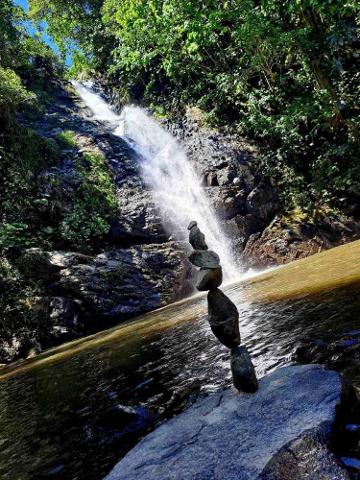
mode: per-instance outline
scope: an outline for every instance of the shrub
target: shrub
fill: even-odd
[[[71,243],[75,249],[90,250],[92,245],[100,241],[108,232],[110,228],[110,222],[117,212],[118,206],[114,183],[103,155],[99,153],[90,152],[86,152],[78,162],[78,170],[81,180],[80,186],[73,195],[73,208],[71,212],[66,215],[62,222],[61,229],[61,233],[64,239]]]
[[[4,68],[0,65],[0,119],[3,123],[3,127],[7,125],[13,120],[15,112],[19,106],[25,103],[29,103],[35,101],[36,95],[30,92],[24,87],[20,78],[12,69]]]

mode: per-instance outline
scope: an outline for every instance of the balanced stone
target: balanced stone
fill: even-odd
[[[258,383],[253,365],[249,354],[245,346],[238,346],[231,349],[231,368],[233,379],[234,386],[240,391],[252,393],[256,392],[258,388]]]
[[[188,225],[188,230],[190,231],[189,238],[189,242],[195,250],[208,250],[208,247],[205,241],[205,236],[201,231],[197,225],[197,222],[193,221]]]
[[[208,292],[208,318],[211,329],[214,334],[222,344],[229,348],[235,347],[239,345],[241,340],[240,335],[238,318],[239,320],[239,315],[235,305],[222,291],[217,288]]]
[[[209,250],[194,250],[189,257],[190,262],[194,265],[198,267],[205,268],[218,268],[220,264],[220,259],[218,255],[214,252]]]
[[[222,281],[222,267],[211,269],[200,269],[197,275],[197,282],[196,286],[197,290],[202,291],[214,290],[221,285]]]

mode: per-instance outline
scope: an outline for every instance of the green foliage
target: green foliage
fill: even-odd
[[[29,227],[26,223],[2,223],[0,226],[0,245],[2,250],[5,251],[18,247],[23,247],[32,246],[33,243],[27,234]]]
[[[17,108],[21,105],[35,100],[35,95],[27,90],[23,85],[20,78],[13,70],[4,68],[0,66],[0,104],[1,120],[8,125],[13,118]]]
[[[50,238],[49,232],[44,224],[42,203],[38,197],[40,183],[39,172],[54,164],[60,151],[54,141],[40,137],[32,131],[15,125],[0,137],[0,155],[2,180],[0,187],[1,208],[0,213],[0,250],[2,254],[30,246],[48,246]]]
[[[106,68],[107,60],[111,49],[112,39],[105,35],[100,13],[103,1],[101,0],[29,0],[31,18],[37,21],[46,21],[48,33],[56,42],[64,57],[69,53],[73,55],[72,73],[77,73],[84,69],[102,69]]]
[[[19,7],[14,6],[12,0],[3,0],[0,4],[0,172],[1,176],[0,191],[0,254],[18,252],[22,248],[34,245],[50,246],[51,242],[50,227],[43,218],[44,209],[38,197],[40,182],[39,174],[54,163],[59,154],[59,148],[55,141],[40,137],[30,130],[16,125],[16,114],[24,111],[24,107],[31,107],[32,110],[39,109],[48,95],[52,78],[59,74],[57,62],[49,47],[45,45],[38,35],[30,36],[26,29],[28,19],[24,11]]]
[[[338,0],[304,0],[279,2],[275,0],[231,0],[220,2],[213,0],[180,2],[173,0],[105,0],[102,12],[102,20],[109,34],[116,38],[109,73],[113,83],[125,86],[133,97],[144,98],[146,102],[165,105],[169,111],[181,111],[187,104],[196,105],[205,111],[205,118],[212,124],[231,124],[241,133],[257,139],[263,145],[264,157],[259,167],[270,176],[277,177],[284,186],[284,200],[292,205],[328,201],[340,205],[346,197],[348,203],[355,202],[360,180],[357,159],[359,155],[359,98],[360,88],[358,36],[360,5],[357,1],[342,2]]]
[[[58,133],[57,138],[60,143],[61,146],[66,147],[76,147],[77,143],[76,141],[76,137],[74,132],[70,130],[66,130]]]
[[[78,163],[78,171],[80,176],[81,182],[73,197],[73,208],[65,217],[62,222],[61,229],[61,234],[63,238],[72,244],[74,249],[88,250],[108,233],[111,219],[115,216],[118,208],[116,193],[113,180],[110,174],[104,158],[102,154],[93,152],[86,152]]]
[[[14,114],[21,107],[27,104],[36,105],[43,99],[49,79],[44,77],[48,74],[54,73],[56,59],[50,48],[43,42],[38,34],[30,36],[26,28],[29,21],[23,9],[13,5],[12,0],[3,0],[0,5],[0,127],[6,127],[14,121]],[[47,72],[43,71],[46,66]]]
[[[126,101],[143,101],[153,106],[160,117],[169,112],[182,113],[188,105],[199,107],[210,125],[229,125],[233,130],[256,139],[263,147],[259,169],[282,185],[284,203],[290,208],[295,206],[308,207],[323,201],[344,209],[359,201],[359,107],[360,103],[359,42],[360,4],[355,0],[288,0],[281,2],[274,0],[208,0],[201,2],[196,0],[79,0],[30,0],[30,13],[34,21],[46,21],[49,34],[54,38],[63,54],[72,53],[74,61],[69,75],[92,74],[106,76],[107,83]],[[46,62],[46,48],[34,39],[27,41],[21,28],[22,14],[9,0],[5,0],[0,8],[1,36],[0,51],[1,65],[6,73],[11,69],[22,78],[31,78],[32,52]],[[82,225],[88,209],[75,203],[74,211],[64,222],[64,238],[74,238],[76,228]],[[101,212],[99,218],[94,214],[83,238],[90,238],[94,231],[105,232],[107,221]],[[16,83],[15,76],[3,83],[8,90]],[[8,101],[9,111],[19,107]],[[64,137],[61,141],[72,145],[72,139]],[[28,101],[24,90],[20,103]]]

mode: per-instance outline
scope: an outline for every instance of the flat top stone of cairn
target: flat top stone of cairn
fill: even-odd
[[[220,264],[220,259],[218,255],[214,252],[209,250],[194,250],[189,257],[190,262],[194,265],[201,268],[218,268]]]

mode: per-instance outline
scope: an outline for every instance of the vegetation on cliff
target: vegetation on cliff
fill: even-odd
[[[42,280],[43,274],[36,276],[35,269],[31,278],[22,272],[24,250],[31,247],[46,249],[62,248],[75,251],[92,252],[98,249],[109,231],[111,218],[115,216],[117,201],[113,182],[104,158],[97,151],[78,153],[77,138],[71,130],[62,130],[61,121],[58,135],[48,135],[25,126],[35,124],[53,103],[56,95],[62,89],[65,71],[63,63],[43,41],[28,17],[22,8],[13,5],[12,0],[3,0],[0,5],[0,173],[1,177],[0,194],[0,361],[7,361],[26,354],[36,343],[35,337],[48,338],[50,312],[38,307],[44,292]],[[62,178],[47,174],[51,169],[58,168],[65,151],[73,160],[73,186],[63,193]],[[3,346],[10,345],[8,350]],[[53,194],[60,191],[60,195]]]
[[[270,0],[185,1],[167,0],[99,0],[77,1],[30,0],[31,12],[34,18],[47,21],[51,33],[62,50],[75,52],[73,73],[86,70],[102,76],[126,101],[130,98],[142,99],[148,104],[161,105],[169,111],[177,112],[189,104],[200,106],[210,123],[232,125],[236,131],[254,138],[264,146],[260,170],[281,182],[287,206],[315,207],[327,202],[336,208],[353,213],[360,193],[359,140],[359,22],[360,9],[358,1],[322,0],[302,0],[281,2]]]

